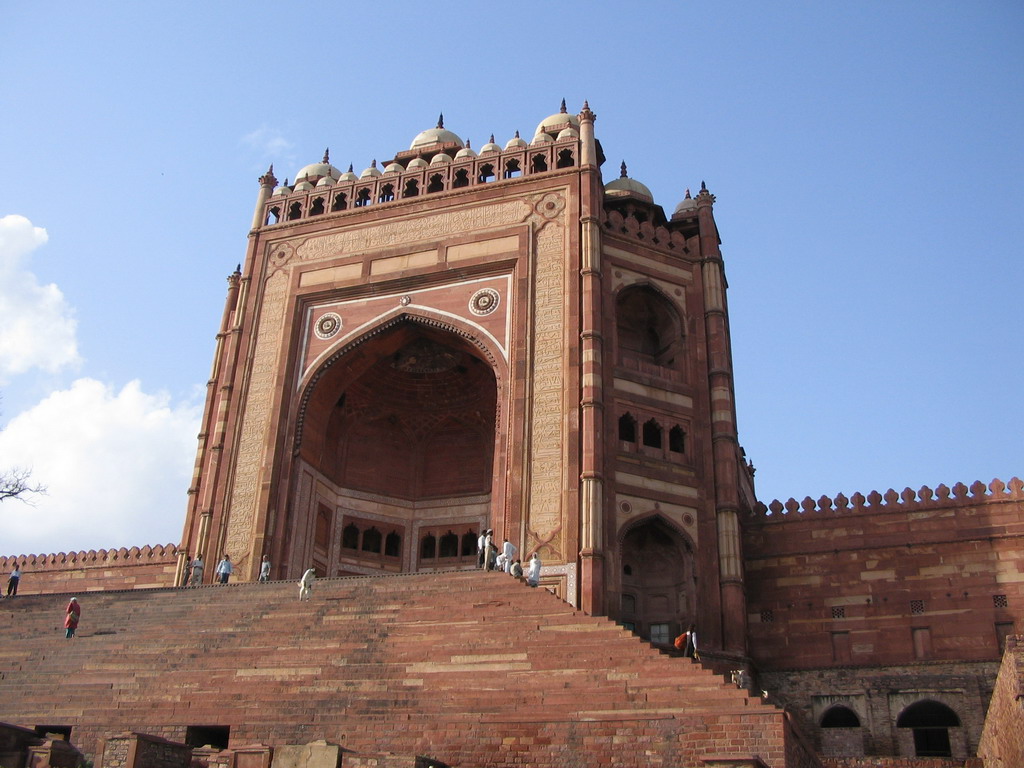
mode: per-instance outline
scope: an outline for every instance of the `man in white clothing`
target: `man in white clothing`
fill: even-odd
[[[504,560],[503,569],[506,573],[510,573],[511,566],[515,559],[515,556],[517,552],[517,547],[510,542],[506,537],[503,542],[502,553]]]
[[[539,585],[539,581],[542,564],[538,553],[534,552],[531,558],[529,565],[527,577],[527,583],[532,587],[536,587]]]
[[[311,568],[305,571],[299,582],[299,597],[300,601],[304,601],[309,600],[314,582],[316,578],[314,569]]]

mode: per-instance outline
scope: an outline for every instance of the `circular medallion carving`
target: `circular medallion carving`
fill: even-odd
[[[622,512],[627,514],[631,512],[632,508],[630,503],[626,501],[622,501],[619,506]]]
[[[694,519],[692,515],[686,512],[683,516],[683,521],[686,526],[692,526],[694,523]]]
[[[408,306],[411,302],[411,296],[405,295],[400,298],[400,306]]]
[[[469,309],[475,315],[481,316],[490,314],[496,310],[500,302],[500,296],[498,292],[491,288],[483,288],[474,293],[469,302]]]
[[[321,316],[315,324],[314,331],[316,336],[321,339],[328,339],[336,335],[340,330],[342,326],[342,319],[337,313],[329,312]]]

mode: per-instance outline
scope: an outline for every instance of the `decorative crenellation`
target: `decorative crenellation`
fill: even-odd
[[[859,512],[871,513],[894,510],[932,509],[947,506],[951,503],[1014,501],[1024,499],[1024,481],[1017,477],[1012,477],[1008,484],[994,478],[987,486],[979,480],[968,486],[957,482],[951,489],[942,483],[935,489],[924,486],[916,492],[908,487],[899,494],[891,488],[883,494],[873,491],[865,496],[859,492],[848,498],[842,492],[833,498],[823,496],[816,500],[807,497],[798,502],[793,497],[784,503],[776,499],[767,505],[759,502],[752,513],[768,521],[792,519],[794,515]]]
[[[126,564],[162,561],[175,562],[178,551],[178,544],[161,545],[112,549],[106,549],[61,553],[0,556],[0,570],[13,568],[14,565],[29,566],[34,570],[65,570],[69,567],[85,568],[93,566],[102,567],[118,564]]]
[[[688,253],[685,234],[677,230],[670,230],[662,225],[655,226],[649,220],[641,221],[631,214],[624,215],[616,210],[610,210],[603,218],[603,225],[606,231],[619,235],[624,235],[641,241],[651,246],[666,249],[675,253],[682,254]]]

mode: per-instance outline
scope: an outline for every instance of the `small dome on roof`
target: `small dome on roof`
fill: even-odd
[[[526,142],[521,138],[518,129],[513,138],[508,141],[505,146],[505,149],[511,149],[528,146]]]
[[[296,176],[296,182],[308,181],[314,183],[327,176],[337,179],[341,175],[340,171],[329,162],[329,150],[325,150],[324,156],[321,162],[308,165],[299,170]]]
[[[375,159],[371,162],[371,166],[365,169],[359,176],[360,179],[378,177],[382,175],[381,171],[377,168]]]
[[[384,174],[400,173],[406,169],[402,165],[396,162],[392,162],[384,168]]]
[[[544,119],[537,127],[536,133],[545,133],[568,123],[577,128],[579,127],[579,121],[578,117],[567,112],[565,100],[562,98],[560,112],[552,115]]]
[[[341,174],[338,179],[339,182],[347,182],[356,181],[357,177],[354,173],[352,164],[350,164],[347,171]]]
[[[625,162],[623,161],[620,168],[621,174],[619,178],[612,181],[605,185],[605,193],[615,197],[622,196],[629,196],[638,197],[649,202],[653,202],[653,196],[649,188],[640,182],[630,178],[627,175]]]
[[[472,158],[477,156],[477,154],[471,147],[469,139],[466,139],[466,146],[458,151],[455,156],[456,160],[467,158]]]
[[[430,165],[445,164],[453,162],[453,158],[449,155],[445,153],[437,153],[430,161]]]
[[[549,143],[554,142],[552,138],[549,134],[545,133],[538,133],[532,138],[531,144]]]
[[[575,128],[571,127],[567,127],[562,129],[557,136],[557,140],[561,140],[571,138],[579,138],[579,132]]]
[[[696,209],[696,201],[691,196],[690,190],[686,189],[685,198],[677,205],[674,211],[674,214],[682,213],[688,211]]]
[[[315,186],[318,188],[325,187],[329,187],[334,185],[337,181],[331,176],[329,175],[324,177],[317,181]]]
[[[295,192],[304,191],[308,191],[314,189],[313,184],[307,181],[302,181],[294,185],[293,191]]]
[[[480,154],[491,152],[501,152],[501,147],[495,143],[493,134],[491,134],[489,142],[482,147],[480,151]]]
[[[462,139],[452,132],[444,129],[443,122],[443,114],[440,114],[437,127],[421,132],[415,137],[410,146],[410,151],[438,143],[457,143],[460,147],[464,146]]]
[[[420,168],[424,168],[429,166],[428,162],[422,158],[415,158],[407,164],[407,170],[411,170]]]
[[[292,191],[290,185],[289,187],[287,178],[284,183],[274,188],[272,195],[287,195]]]

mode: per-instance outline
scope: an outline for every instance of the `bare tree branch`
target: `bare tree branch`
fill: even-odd
[[[16,499],[28,504],[32,504],[30,496],[34,494],[45,494],[47,489],[44,485],[37,483],[31,483],[31,470],[16,467],[0,473],[0,503],[9,499]]]

